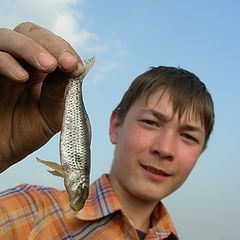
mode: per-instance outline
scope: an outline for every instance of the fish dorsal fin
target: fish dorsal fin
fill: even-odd
[[[86,75],[93,66],[95,62],[96,58],[95,56],[89,59],[84,60],[83,64],[84,63],[85,70],[84,75],[85,73],[84,77]],[[92,137],[91,127],[89,119],[87,112],[85,112],[85,118],[87,126],[88,132],[88,136],[90,143],[91,141],[91,135]]]
[[[48,170],[48,172],[49,172],[54,175],[56,176],[63,177],[64,177],[64,171],[63,166],[57,163],[48,161],[42,160],[36,157],[36,160],[41,163],[55,170],[53,171]]]

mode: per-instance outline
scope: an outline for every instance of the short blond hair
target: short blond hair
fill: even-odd
[[[116,108],[120,122],[123,122],[128,111],[132,104],[140,97],[144,95],[147,100],[150,95],[160,89],[164,92],[167,91],[170,95],[170,99],[173,105],[173,111],[178,113],[180,119],[183,113],[193,113],[201,122],[205,129],[205,140],[204,149],[206,148],[208,140],[212,131],[214,123],[214,107],[212,98],[205,85],[195,74],[180,68],[159,66],[161,67],[154,67],[137,77],[132,83],[129,88],[125,93],[122,99]]]

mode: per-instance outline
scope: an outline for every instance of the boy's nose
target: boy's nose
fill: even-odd
[[[150,149],[151,153],[159,157],[159,159],[172,161],[174,160],[175,152],[175,142],[174,135],[171,131],[165,130],[161,131],[158,135],[156,135],[153,141]]]

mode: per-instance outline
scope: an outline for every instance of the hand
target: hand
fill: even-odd
[[[77,54],[67,42],[46,29],[31,23],[24,23],[17,26],[14,31],[7,29],[0,29],[0,173],[42,146],[56,133],[61,129],[62,117],[64,106],[64,94],[67,81],[66,75],[77,76],[83,72],[83,66],[81,60]]]

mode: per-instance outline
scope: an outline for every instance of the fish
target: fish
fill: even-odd
[[[95,62],[95,56],[91,58],[83,61],[84,71],[79,77],[69,77],[65,101],[63,119],[62,127],[60,135],[60,160],[61,164],[43,160],[36,158],[37,161],[53,169],[54,170],[47,170],[52,174],[64,178],[64,182],[65,188],[68,194],[71,209],[75,211],[80,211],[83,207],[88,196],[89,190],[91,159],[91,152],[90,148],[91,142],[91,128],[90,121],[83,102],[82,86],[83,80]]]

